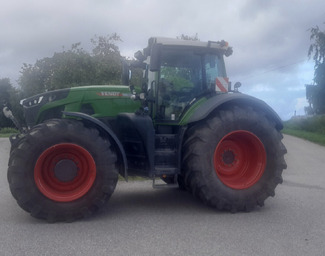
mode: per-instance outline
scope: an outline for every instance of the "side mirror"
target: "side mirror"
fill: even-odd
[[[240,82],[236,82],[234,85],[234,91],[237,92],[238,92],[238,88],[241,87],[241,83]]]
[[[155,71],[159,71],[160,67],[160,63],[161,49],[161,44],[153,44],[151,51],[150,58],[150,71],[155,72]]]
[[[145,59],[145,57],[141,51],[137,51],[134,55],[134,56],[138,61],[143,62]]]

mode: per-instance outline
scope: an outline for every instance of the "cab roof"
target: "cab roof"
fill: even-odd
[[[229,43],[223,40],[219,41],[210,41],[204,42],[197,40],[187,40],[179,39],[164,37],[151,37],[148,41],[148,47],[151,48],[153,44],[158,44],[166,46],[179,46],[194,47],[207,48],[218,49],[224,52],[225,56],[228,56],[232,54],[232,47],[229,47]]]
[[[212,41],[204,42],[196,40],[187,40],[171,38],[163,37],[151,37],[149,40],[149,45],[154,43],[158,44],[176,46],[185,46],[204,47],[217,48],[224,49],[229,47],[228,42],[224,41],[225,40],[217,41]]]

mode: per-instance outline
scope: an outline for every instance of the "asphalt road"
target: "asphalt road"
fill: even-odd
[[[7,182],[6,173],[9,150],[9,143],[7,139],[0,139],[0,255],[61,255],[187,255],[221,255],[225,256],[248,255],[325,255],[325,170],[324,166],[325,148],[290,136],[285,136],[284,142],[288,150],[286,157],[288,168],[283,174],[284,183],[276,188],[276,197],[267,199],[264,207],[249,213],[238,213],[234,214],[218,212],[201,204],[188,193],[175,189],[151,189],[151,182],[120,182],[110,201],[104,209],[90,219],[69,223],[60,223],[50,224],[33,218],[19,208],[10,193]]]

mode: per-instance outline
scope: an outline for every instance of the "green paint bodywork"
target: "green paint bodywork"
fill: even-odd
[[[91,116],[98,118],[114,118],[121,113],[133,113],[139,109],[141,105],[141,101],[137,100],[137,101],[131,99],[131,95],[132,95],[128,86],[118,85],[106,85],[102,86],[87,86],[70,88],[67,97],[47,103],[40,108],[37,115],[36,123],[41,123],[48,113],[54,109],[60,108],[61,111],[74,112],[84,112],[85,108],[93,110]],[[196,100],[190,107],[186,109],[186,112],[181,115],[180,120],[171,122],[167,124],[165,120],[164,124],[175,126],[176,125],[186,125],[188,121],[197,108],[207,100],[204,96],[203,98]],[[159,119],[153,122],[159,124]],[[54,95],[55,91],[53,91]]]
[[[105,86],[91,86],[75,87],[71,88],[67,97],[56,101],[50,102],[42,106],[38,114],[37,123],[40,121],[42,114],[47,112],[54,108],[63,107],[63,111],[74,112],[81,112],[84,107],[89,108],[93,110],[92,116],[96,118],[112,117],[116,117],[119,113],[124,112],[132,113],[136,111],[140,106],[140,101],[135,101],[130,98],[132,95],[128,86],[112,86],[109,85]]]
[[[183,114],[179,123],[179,125],[184,125],[188,124],[188,122],[190,118],[193,114],[197,108],[205,102],[207,101],[207,98],[203,97],[193,103],[189,109]]]

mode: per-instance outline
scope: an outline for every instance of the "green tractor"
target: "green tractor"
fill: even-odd
[[[156,37],[149,39],[148,46],[135,54],[136,60],[124,65],[123,80],[125,85],[87,86],[46,92],[20,101],[24,109],[26,125],[20,133],[10,138],[11,146],[8,173],[8,179],[11,192],[21,208],[30,213],[34,217],[51,221],[71,221],[89,216],[103,206],[113,193],[120,174],[127,180],[129,175],[147,177],[153,180],[153,185],[157,186],[156,179],[162,179],[166,187],[178,185],[182,189],[186,189],[206,204],[218,209],[232,212],[241,211],[250,211],[257,206],[263,206],[265,199],[274,195],[275,188],[282,180],[282,172],[286,167],[284,156],[286,149],[281,141],[283,137],[280,131],[283,127],[280,118],[266,103],[253,97],[238,92],[239,82],[232,87],[227,76],[223,57],[232,55],[232,50],[225,41],[213,42],[189,41]],[[143,82],[140,88],[129,85],[131,67],[141,68],[143,72]],[[5,106],[4,111],[9,118],[15,119]]]

